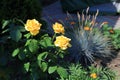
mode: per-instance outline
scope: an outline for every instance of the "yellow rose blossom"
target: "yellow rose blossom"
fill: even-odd
[[[60,33],[64,34],[65,31],[63,25],[57,22],[54,24],[53,25],[53,29],[55,33]]]
[[[63,50],[68,49],[66,48],[70,47],[70,43],[71,39],[68,38],[62,35],[63,36],[60,36],[56,37],[55,43],[54,41],[55,46],[59,47]]]
[[[33,30],[29,32],[33,35],[37,35],[39,32],[39,30]]]
[[[28,32],[29,30],[31,34],[35,36],[36,35],[38,34],[40,29],[42,25],[43,24],[41,24],[35,19],[31,19],[33,20],[28,19],[25,25],[25,28]]]
[[[93,73],[89,76],[95,79],[96,77],[97,79],[97,74],[95,73]]]

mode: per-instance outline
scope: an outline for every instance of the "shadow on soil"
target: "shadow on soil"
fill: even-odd
[[[107,57],[103,59],[102,60],[100,64],[104,66],[105,67],[109,65],[110,65],[111,61],[117,58],[118,54],[119,54],[120,50],[114,50],[113,52],[112,50],[112,55],[109,57]]]

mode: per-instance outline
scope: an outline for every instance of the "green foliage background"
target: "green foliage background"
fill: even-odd
[[[24,23],[20,20],[16,19],[12,20],[7,20],[3,21],[2,26],[2,32],[0,32],[1,36],[0,41],[0,76],[0,80],[55,80],[57,76],[58,77],[61,76],[66,78],[68,73],[67,73],[66,69],[59,64],[64,62],[62,60],[66,52],[60,49],[53,44],[53,37],[49,36],[50,35],[46,33],[47,31],[47,29],[40,29],[40,33],[38,35],[34,36],[33,36],[28,32],[26,31],[24,27]],[[42,27],[44,27],[43,25]]]
[[[33,19],[34,18],[38,20],[40,19],[41,15],[41,9],[42,11],[40,0],[1,0],[0,3],[1,7],[0,8],[0,22],[2,18],[3,19],[10,19],[17,18],[22,20],[25,21],[28,19]]]
[[[115,50],[119,50],[120,48],[120,29],[113,29],[113,27],[107,24],[105,24],[102,26],[102,30],[103,34],[111,39],[111,44],[112,42],[113,47]],[[110,31],[111,29],[113,32],[112,34]]]

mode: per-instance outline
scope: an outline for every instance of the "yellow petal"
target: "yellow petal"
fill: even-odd
[[[35,36],[36,35],[40,32],[38,30],[34,30],[29,32],[31,33],[31,34]]]
[[[59,47],[63,50],[67,49],[67,48],[71,46],[69,46],[70,44],[71,39],[68,38],[62,35],[63,36],[60,36],[56,37],[55,43],[54,41],[55,46]]]

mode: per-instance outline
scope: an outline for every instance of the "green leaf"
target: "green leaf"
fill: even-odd
[[[49,37],[44,37],[40,42],[40,44],[41,46],[46,48],[52,46],[53,46],[52,41],[53,40]]]
[[[45,39],[47,46],[53,46],[52,43],[52,39],[50,37],[46,37]]]
[[[24,64],[24,67],[27,72],[29,71],[30,63],[28,62]]]
[[[29,41],[31,42],[28,44],[29,51],[30,50],[32,52],[37,52],[38,48],[39,50],[38,41],[34,39],[33,39]]]
[[[102,30],[109,30],[113,28],[107,24],[104,24],[102,28],[104,29]]]
[[[11,22],[8,20],[4,20],[2,25],[2,29],[3,29]]]
[[[63,53],[59,53],[60,58],[64,58],[64,54]]]
[[[111,38],[116,39],[118,38],[118,35],[111,35]]]
[[[12,30],[14,31],[10,31],[10,35],[12,39],[13,40],[17,42],[22,38],[22,35],[20,31],[18,30]]]
[[[21,60],[24,60],[26,56],[24,52],[22,51],[18,54],[18,58]]]
[[[47,69],[48,65],[46,62],[42,62],[41,66],[40,67],[44,73]]]
[[[12,39],[13,40],[17,42],[22,38],[22,33],[21,32],[23,31],[22,26],[19,26],[14,23],[13,23],[9,24],[10,29],[9,27],[10,31],[10,36]]]
[[[25,46],[28,46],[30,43],[31,39],[28,39],[25,44]]]
[[[25,26],[17,26],[17,29],[22,32],[25,32],[26,31],[24,27]]]
[[[50,74],[56,71],[57,70],[57,66],[52,66],[48,68],[48,73]]]
[[[66,71],[67,70],[62,67],[58,67],[57,69],[57,73],[61,76],[59,77],[67,78],[68,76],[68,72]]]
[[[12,57],[15,57],[17,54],[18,56],[18,54],[20,51],[20,49],[18,48],[14,50],[12,54]]]
[[[106,35],[110,35],[109,31],[105,31],[104,34]]]
[[[48,64],[47,66],[47,63],[41,61],[45,61],[43,60],[47,57],[48,53],[49,52],[42,52],[44,53],[40,53],[37,58],[38,60],[39,67],[44,71],[42,72],[45,72],[47,68]]]
[[[116,31],[114,32],[120,35],[120,30],[118,29],[113,30]]]
[[[2,31],[2,35],[3,34],[9,31],[9,29],[6,29]]]
[[[29,33],[25,34],[24,37],[28,38],[26,39],[30,38],[31,34]]]
[[[44,53],[40,53],[37,58],[38,60],[42,60],[46,58],[48,54],[48,52],[42,52]]]

